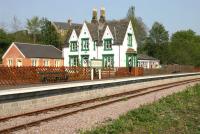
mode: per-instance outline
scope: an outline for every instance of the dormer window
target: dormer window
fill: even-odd
[[[77,41],[71,41],[70,44],[70,50],[71,52],[75,52],[78,51],[77,46]]]
[[[104,50],[112,50],[112,39],[104,39]]]
[[[82,51],[89,51],[89,39],[87,38],[85,38],[81,40]]]
[[[128,34],[128,46],[132,46],[132,34]]]

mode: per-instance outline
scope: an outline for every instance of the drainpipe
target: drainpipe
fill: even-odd
[[[97,47],[97,60],[98,58],[98,45]]]
[[[120,66],[120,44],[119,46],[119,68]]]

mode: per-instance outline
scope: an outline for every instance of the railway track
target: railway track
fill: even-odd
[[[76,108],[73,110],[69,111],[59,114],[44,118],[33,121],[31,121],[27,123],[21,124],[14,126],[2,129],[0,127],[0,134],[3,133],[8,133],[12,132],[29,127],[39,125],[40,123],[49,121],[57,119],[63,117],[75,114],[79,112],[81,112],[89,110],[108,105],[118,102],[122,101],[136,97],[145,95],[151,93],[175,87],[182,85],[188,84],[194,82],[200,81],[200,78],[195,78],[197,79],[193,79],[175,82],[164,84],[148,87],[143,88],[132,91],[125,92],[112,95],[83,101],[69,104],[59,106],[40,110],[17,115],[0,118],[0,125],[1,123],[5,123],[8,121],[17,119],[22,118],[27,118],[30,116],[34,116],[36,117],[41,114],[45,114],[51,111],[54,111],[67,109],[71,109]],[[80,107],[84,105],[86,106],[82,107]],[[93,103],[97,102],[96,103],[96,104]]]

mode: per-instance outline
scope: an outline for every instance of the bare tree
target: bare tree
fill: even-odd
[[[14,15],[12,22],[11,23],[12,31],[15,32],[19,31],[21,28],[21,23],[19,19],[15,16]]]

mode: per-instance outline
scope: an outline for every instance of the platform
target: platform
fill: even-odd
[[[200,75],[200,73],[184,73],[182,74],[175,74],[165,75],[153,76],[133,77],[123,78],[113,79],[101,80],[91,81],[87,81],[71,82],[54,84],[41,86],[29,87],[13,89],[0,90],[0,103],[4,102],[5,101],[13,100],[14,101],[24,99],[29,99],[37,97],[43,97],[47,96],[56,95],[67,93],[71,93],[84,91],[91,90],[99,88],[104,88],[117,86],[122,85],[137,83],[145,82],[149,81],[165,79],[181,77],[188,76]]]

